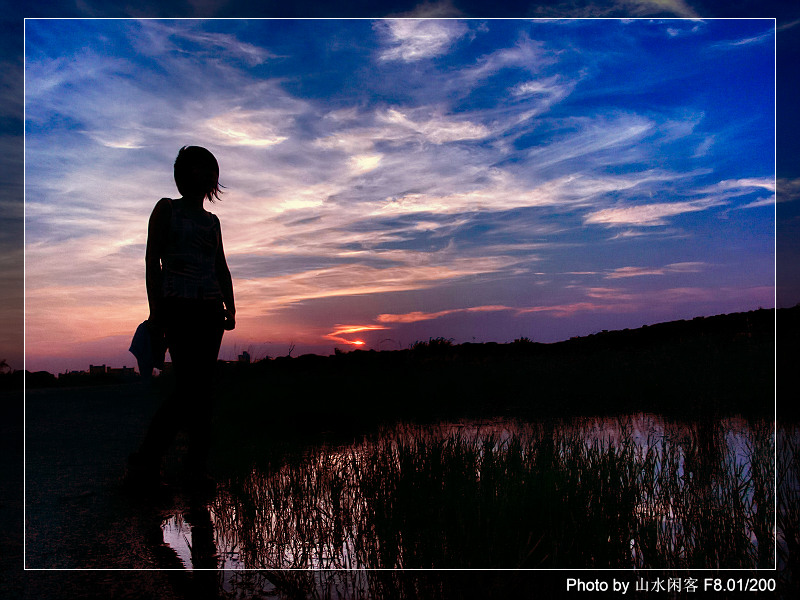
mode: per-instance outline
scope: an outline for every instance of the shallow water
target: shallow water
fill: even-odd
[[[771,425],[733,418],[689,425],[645,413],[613,418],[590,418],[565,421],[523,422],[514,420],[458,421],[426,426],[402,424],[348,445],[312,447],[277,468],[254,466],[247,475],[221,482],[213,502],[187,509],[207,515],[213,530],[213,543],[192,543],[193,528],[178,510],[161,521],[162,538],[186,568],[213,566],[229,569],[270,568],[490,567],[585,566],[647,567],[719,566],[734,567],[773,566],[773,543],[756,517],[774,498],[774,435]],[[567,519],[586,519],[588,528],[600,521],[619,529],[616,540],[607,539],[608,552],[587,548],[604,544],[604,538],[586,538],[587,549],[561,549],[558,545],[571,529],[532,521],[529,540],[516,534],[517,521],[499,519],[493,512],[526,515],[526,507],[517,505],[517,493],[540,503],[530,510],[549,511],[561,500],[558,494],[578,498],[572,502],[587,514],[568,513]],[[559,478],[556,494],[540,498],[523,479],[550,475],[535,465],[547,451]],[[736,550],[705,555],[698,548],[725,544]],[[552,554],[561,552],[566,563],[554,562]],[[475,552],[453,549],[479,545]]]
[[[401,424],[346,444],[315,444],[267,465],[257,462],[227,478],[219,471],[217,495],[200,503],[185,494],[175,476],[181,450],[167,462],[169,487],[166,496],[144,503],[122,496],[117,488],[127,454],[135,449],[158,400],[140,386],[32,393],[27,397],[25,564],[31,568],[128,568],[229,569],[298,567],[531,567],[659,564],[666,565],[732,563],[772,566],[775,557],[753,517],[754,502],[774,505],[774,436],[772,423],[733,419],[687,424],[644,413],[622,417],[529,422],[508,419],[454,421],[425,426]],[[584,548],[558,545],[574,536],[570,528],[545,528],[573,517],[582,519],[577,530],[587,541]],[[602,468],[619,480],[629,476],[633,464],[639,491],[593,478],[592,474]],[[797,462],[781,466],[777,469],[791,485],[790,503],[797,498]],[[705,540],[707,546],[724,548],[728,554],[702,555],[691,545],[692,539]],[[615,540],[599,539],[592,523],[616,527]],[[554,469],[541,469],[536,458],[549,448]],[[777,538],[779,559],[785,561],[786,542],[779,526]],[[736,520],[719,521],[733,507],[740,511]],[[780,515],[796,525],[796,514],[778,510]],[[781,433],[798,442],[798,429]],[[548,515],[536,521],[527,513]],[[649,472],[640,468],[651,457]]]

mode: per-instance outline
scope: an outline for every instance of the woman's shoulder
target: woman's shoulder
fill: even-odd
[[[209,211],[206,211],[206,212],[212,220],[213,223],[218,226],[220,225],[220,221],[216,214]]]
[[[172,200],[168,198],[161,198],[156,204],[151,214],[151,221],[158,222],[167,220],[170,216],[172,211]]]
[[[159,200],[154,207],[154,211],[158,210],[161,211],[167,210],[171,210],[174,200],[170,198],[164,197]]]

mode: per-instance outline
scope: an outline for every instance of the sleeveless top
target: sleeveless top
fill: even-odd
[[[220,223],[215,214],[207,213],[210,217],[208,224],[201,224],[189,217],[182,202],[169,200],[171,210],[169,234],[164,254],[161,258],[162,268],[162,292],[164,297],[174,297],[213,300],[222,300],[223,296],[218,282],[215,263],[221,237]]]

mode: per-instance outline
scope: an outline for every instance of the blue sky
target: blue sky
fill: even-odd
[[[32,369],[84,368],[87,361],[117,363],[126,355],[128,337],[147,312],[143,257],[148,214],[159,197],[176,196],[170,164],[182,144],[204,145],[219,158],[226,195],[211,210],[220,217],[239,307],[238,329],[226,338],[223,357],[248,348],[256,355],[348,348],[394,349],[436,336],[462,341],[556,340],[597,331],[774,305],[775,179],[773,20],[469,20],[286,21],[264,20],[28,20],[26,24],[26,237],[27,361]]]

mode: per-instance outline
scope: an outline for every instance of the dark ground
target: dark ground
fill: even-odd
[[[3,544],[2,563],[4,598],[37,598],[62,597],[60,590],[72,589],[87,597],[176,598],[165,573],[153,573],[143,578],[135,572],[23,571],[23,538],[26,568],[144,568],[156,566],[159,560],[160,518],[166,507],[152,504],[139,505],[119,492],[118,486],[127,455],[137,444],[157,399],[143,390],[141,385],[28,391],[26,399],[27,432],[24,476],[22,440],[9,426],[13,421],[4,419],[3,442]],[[22,418],[22,395],[5,392],[2,399],[4,416]],[[22,505],[23,476],[25,487],[25,532],[23,536]]]
[[[150,514],[157,507],[140,504],[120,492],[119,485],[127,456],[136,448],[147,425],[148,414],[155,410],[157,398],[141,384],[108,387],[29,391],[26,398],[27,425],[26,466],[26,562],[28,567],[83,568],[101,567],[142,568],[156,566],[152,551],[141,542],[142,534],[152,528],[150,520],[158,531],[160,514]]]

